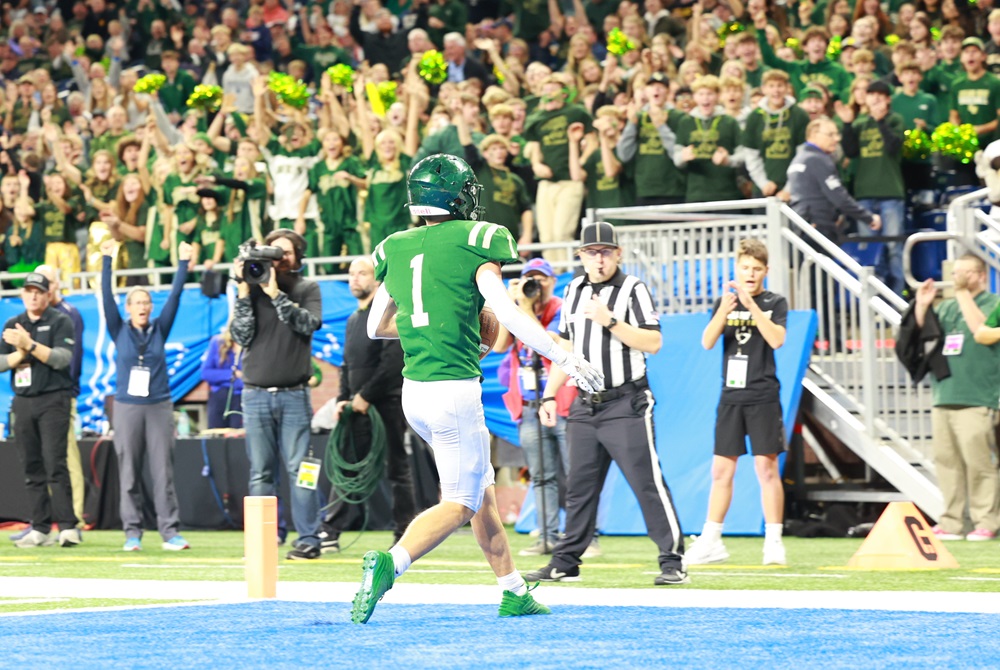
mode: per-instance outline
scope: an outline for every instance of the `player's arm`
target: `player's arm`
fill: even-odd
[[[367,323],[367,332],[370,339],[399,339],[396,323],[397,307],[383,284],[379,288],[372,302]]]
[[[490,262],[481,265],[477,271],[476,280],[480,292],[493,310],[499,322],[526,345],[568,372],[576,380],[578,387],[587,392],[594,392],[603,388],[603,375],[584,359],[564,350],[553,341],[539,323],[520,310],[509,296],[503,284],[498,264]]]

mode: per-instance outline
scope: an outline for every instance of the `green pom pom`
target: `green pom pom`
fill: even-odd
[[[842,50],[842,37],[838,35],[832,37],[828,45],[827,52],[827,58],[835,61],[839,60]]]
[[[155,73],[146,75],[139,79],[134,86],[133,90],[137,93],[152,93],[158,91],[166,82],[166,75]]]
[[[941,29],[937,27],[933,27],[929,30],[933,41],[940,41],[941,37]]]
[[[891,47],[898,43],[900,40],[900,36],[896,34],[890,34],[886,36],[885,41],[886,44]]]
[[[278,100],[282,103],[298,109],[304,108],[308,105],[309,97],[309,92],[305,83],[286,74],[272,71],[269,76],[268,83],[269,89],[276,94]]]
[[[383,106],[387,111],[390,106],[396,102],[397,98],[396,92],[397,90],[397,83],[393,81],[386,81],[378,84],[377,87],[378,93],[382,101]]]
[[[917,128],[912,130],[908,130],[904,132],[904,142],[902,150],[903,158],[909,160],[925,160],[929,158],[932,152],[933,148],[931,137],[922,129]]]
[[[328,68],[327,73],[330,78],[331,82],[335,85],[343,87],[348,92],[352,92],[355,72],[351,66],[344,64],[337,64]]]
[[[424,80],[433,85],[438,85],[447,80],[448,72],[447,64],[442,54],[436,50],[430,50],[423,54],[418,65],[418,73]]]
[[[217,111],[221,106],[223,95],[223,91],[220,86],[214,85],[198,84],[186,102],[187,106],[192,109],[199,109],[213,112]]]
[[[632,41],[618,28],[614,28],[608,33],[607,40],[607,48],[608,52],[616,56],[621,56],[636,49],[637,45]]]
[[[935,150],[942,155],[956,159],[965,164],[970,163],[979,147],[979,141],[974,127],[970,124],[964,124],[957,126],[949,122],[945,122],[937,127],[932,134],[931,138]]]

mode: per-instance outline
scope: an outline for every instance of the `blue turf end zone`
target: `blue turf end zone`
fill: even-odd
[[[4,667],[50,667],[56,663],[74,668],[279,668],[340,667],[373,669],[390,668],[668,668],[976,668],[997,667],[996,615],[822,610],[663,608],[575,606],[556,607],[554,615],[499,620],[495,606],[421,605],[393,604],[391,591],[365,627],[349,623],[350,604],[276,601],[226,605],[172,607],[119,611],[46,614],[28,617],[0,617],[0,636],[13,642],[4,651]],[[43,649],[26,638],[49,642]]]
[[[658,453],[684,533],[700,533],[706,514],[710,482],[716,412],[722,381],[722,346],[720,341],[712,351],[705,351],[701,345],[701,335],[710,318],[708,313],[661,316],[663,343],[660,351],[649,359],[648,376],[656,401],[654,416]],[[814,311],[792,311],[788,314],[786,342],[776,353],[786,437],[790,441],[802,394],[802,383],[812,350],[817,320]],[[598,510],[598,527],[602,533],[616,535],[646,535],[646,529],[635,497],[617,466],[612,465],[605,482]],[[736,472],[733,500],[725,522],[725,533],[733,535],[762,535],[764,522],[760,502],[760,492],[751,458],[740,458]],[[519,532],[529,532],[536,527],[534,499],[530,488],[515,528]]]

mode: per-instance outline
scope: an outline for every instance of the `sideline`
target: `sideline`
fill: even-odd
[[[835,591],[702,590],[667,587],[652,589],[587,589],[542,583],[534,594],[547,605],[672,607],[677,608],[738,608],[817,609],[1000,614],[1000,593],[883,591],[879,592]],[[88,598],[201,601],[182,606],[247,602],[245,582],[125,580],[36,577],[0,577],[0,593],[9,598]],[[396,585],[387,596],[389,601],[402,604],[496,604],[499,596],[497,586],[405,584]],[[327,582],[278,582],[278,600],[309,602],[351,602],[357,590],[357,583]],[[119,609],[110,607],[6,613],[0,617]]]

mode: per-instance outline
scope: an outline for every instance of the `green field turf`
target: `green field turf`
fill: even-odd
[[[87,608],[125,606],[132,607],[139,605],[154,604],[161,605],[180,602],[190,602],[182,600],[158,600],[65,598],[54,599],[46,598],[33,599],[19,598],[0,598],[0,614],[5,614],[19,612],[36,612]]]
[[[785,539],[790,566],[765,568],[760,565],[762,538],[725,538],[731,557],[726,564],[693,567],[691,585],[670,588],[739,590],[954,591],[1000,592],[1000,542],[958,542],[945,544],[962,567],[955,570],[879,572],[849,570],[844,566],[863,541],[856,539]],[[157,534],[147,532],[144,552],[122,553],[123,533],[114,531],[86,532],[81,547],[18,549],[0,534],[0,577],[53,577],[76,578],[242,581],[242,534],[237,532],[185,532],[192,549],[184,552],[162,552]],[[582,568],[582,582],[562,585],[567,588],[597,587],[648,588],[658,572],[655,547],[646,537],[601,537],[603,558],[588,560]],[[408,571],[404,579],[411,583],[492,584],[495,579],[467,528],[452,537]],[[287,547],[281,549],[280,579],[285,581],[352,582],[360,577],[360,559],[368,548],[386,549],[391,543],[391,532],[366,533],[351,547],[358,533],[346,533],[342,538],[343,551],[314,561],[294,562],[283,560]],[[514,557],[522,572],[544,565],[546,557]],[[510,532],[514,552],[531,545],[532,538]]]

